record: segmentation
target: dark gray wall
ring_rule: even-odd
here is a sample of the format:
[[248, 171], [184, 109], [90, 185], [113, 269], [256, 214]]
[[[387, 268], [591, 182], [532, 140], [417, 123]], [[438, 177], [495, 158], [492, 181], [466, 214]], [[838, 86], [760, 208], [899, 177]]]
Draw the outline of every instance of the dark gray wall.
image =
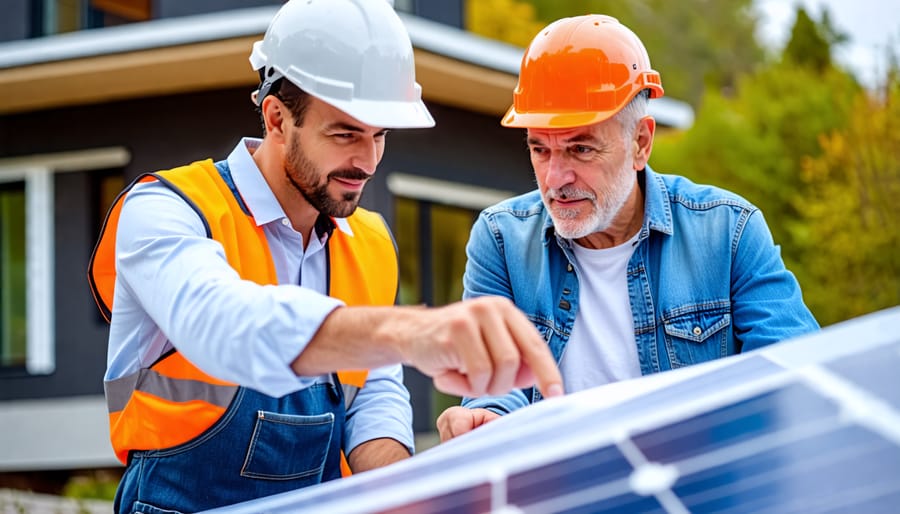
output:
[[285, 2], [282, 0], [192, 0], [188, 1], [182, 0], [154, 0], [153, 5], [153, 14], [154, 18], [165, 18], [209, 13], [235, 9], [254, 7], [265, 5], [279, 5]]
[[[2, 116], [0, 120], [0, 158], [123, 145], [131, 151], [132, 161], [123, 169], [127, 181], [146, 171], [163, 169], [206, 158], [224, 159], [242, 135], [257, 136], [261, 133], [256, 113], [249, 99], [250, 87], [200, 93], [150, 98]], [[96, 238], [97, 222], [93, 217], [94, 196], [90, 173], [63, 173], [56, 176], [56, 258], [56, 372], [48, 376], [29, 377], [0, 375], [0, 400], [55, 397], [102, 393], [102, 378], [105, 367], [107, 330], [97, 312], [86, 281], [87, 263]], [[526, 191], [534, 186], [521, 131], [500, 127], [498, 117], [480, 115], [439, 105], [429, 105], [438, 125], [432, 129], [392, 131], [389, 135], [386, 152], [378, 173], [363, 197], [363, 205], [382, 212], [391, 223], [393, 204], [384, 179], [388, 170], [515, 191]]]
[[30, 0], [3, 0], [2, 5], [2, 16], [0, 16], [0, 42], [19, 40], [27, 38], [30, 34], [31, 25], [30, 4]]
[[448, 25], [459, 28], [464, 28], [463, 4], [463, 0], [414, 0], [413, 4], [414, 14], [426, 18]]

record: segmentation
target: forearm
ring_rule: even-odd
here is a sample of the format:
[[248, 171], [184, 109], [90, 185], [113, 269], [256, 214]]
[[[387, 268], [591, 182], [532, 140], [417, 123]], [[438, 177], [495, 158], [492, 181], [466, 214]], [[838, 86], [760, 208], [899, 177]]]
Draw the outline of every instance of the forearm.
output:
[[472, 398], [464, 397], [461, 402], [461, 406], [471, 409], [481, 408], [490, 410], [498, 414], [505, 415], [530, 404], [522, 390], [516, 389], [506, 395], [500, 396], [486, 396], [478, 398]]
[[497, 297], [485, 297], [436, 308], [404, 307], [339, 307], [328, 316], [305, 349], [292, 361], [292, 368], [298, 375], [315, 375], [341, 369], [370, 368], [399, 363], [413, 366], [432, 378], [437, 389], [447, 393], [462, 396], [478, 396], [486, 394], [503, 394], [515, 388], [527, 387], [537, 383], [545, 396], [561, 395], [563, 391], [559, 372], [545, 342], [525, 316], [508, 300]]
[[365, 442], [359, 445], [351, 451], [348, 457], [348, 462], [352, 471], [357, 473], [385, 466], [410, 457], [410, 454], [406, 446], [393, 439], [387, 438], [380, 438]]
[[403, 326], [417, 323], [411, 307], [339, 307], [331, 312], [320, 325], [318, 330], [302, 352], [292, 363], [292, 367], [297, 374], [303, 376], [313, 376], [341, 369], [369, 369], [404, 362]]

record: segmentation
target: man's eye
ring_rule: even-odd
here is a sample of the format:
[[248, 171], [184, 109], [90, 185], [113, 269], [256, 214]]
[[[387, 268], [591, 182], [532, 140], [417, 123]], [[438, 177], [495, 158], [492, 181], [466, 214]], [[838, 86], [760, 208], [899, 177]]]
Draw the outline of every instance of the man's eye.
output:
[[581, 145], [577, 145], [573, 147], [573, 149], [574, 153], [579, 154], [586, 154], [591, 152], [592, 148], [587, 146]]

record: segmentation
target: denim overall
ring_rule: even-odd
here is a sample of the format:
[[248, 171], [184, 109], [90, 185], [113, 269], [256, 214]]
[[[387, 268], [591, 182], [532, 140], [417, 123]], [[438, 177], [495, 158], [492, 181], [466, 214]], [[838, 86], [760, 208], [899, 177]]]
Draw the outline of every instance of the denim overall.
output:
[[[334, 375], [332, 383], [321, 383], [280, 398], [273, 398], [243, 387], [239, 388], [231, 404], [221, 418], [203, 434], [188, 442], [168, 449], [131, 452], [126, 471], [119, 485], [114, 505], [116, 513], [166, 514], [196, 512], [309, 486], [341, 477], [340, 463], [345, 413], [343, 393]], [[212, 489], [201, 490], [198, 484], [215, 484]]]

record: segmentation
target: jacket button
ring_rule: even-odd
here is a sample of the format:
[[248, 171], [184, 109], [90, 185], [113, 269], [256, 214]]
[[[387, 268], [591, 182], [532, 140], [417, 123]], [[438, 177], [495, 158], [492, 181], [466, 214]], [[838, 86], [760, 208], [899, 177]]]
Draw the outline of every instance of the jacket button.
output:
[[573, 266], [570, 262], [567, 266], [567, 270], [568, 272], [572, 272], [573, 270]]
[[561, 300], [559, 303], [559, 307], [564, 310], [568, 311], [571, 307], [570, 303], [566, 300]]
[[702, 332], [701, 328], [698, 326], [697, 326], [693, 328], [693, 334], [699, 336]]
[[563, 291], [564, 296], [565, 295], [569, 295], [571, 292], [571, 290], [567, 288], [566, 287]]

